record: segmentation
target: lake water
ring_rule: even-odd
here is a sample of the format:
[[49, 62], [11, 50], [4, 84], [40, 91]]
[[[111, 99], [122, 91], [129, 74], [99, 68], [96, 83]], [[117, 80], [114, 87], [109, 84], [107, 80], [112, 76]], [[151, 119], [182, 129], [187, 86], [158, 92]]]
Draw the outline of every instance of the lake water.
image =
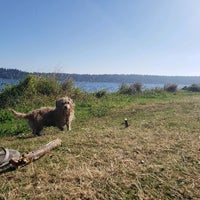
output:
[[[122, 83], [118, 83], [102, 82], [74, 82], [75, 86], [78, 87], [87, 92], [93, 92], [101, 90], [107, 90], [109, 92], [114, 92], [118, 91]], [[10, 85], [17, 84], [19, 81], [15, 79], [4, 79], [0, 78], [0, 90], [2, 90], [6, 85]], [[145, 89], [162, 88], [165, 86], [162, 84], [144, 84], [143, 83], [142, 88]], [[178, 85], [178, 88], [181, 88], [185, 86], [186, 85]]]
[[9, 85], [17, 84], [19, 81], [15, 79], [6, 79], [0, 78], [0, 91], [4, 88]]
[[[75, 86], [78, 87], [87, 92], [93, 92], [101, 90], [107, 90], [109, 92], [114, 92], [118, 91], [122, 84], [123, 83], [118, 83], [102, 82], [75, 82]], [[141, 87], [144, 89], [152, 89], [157, 87], [158, 88], [162, 88], [165, 86], [162, 84], [145, 84]]]

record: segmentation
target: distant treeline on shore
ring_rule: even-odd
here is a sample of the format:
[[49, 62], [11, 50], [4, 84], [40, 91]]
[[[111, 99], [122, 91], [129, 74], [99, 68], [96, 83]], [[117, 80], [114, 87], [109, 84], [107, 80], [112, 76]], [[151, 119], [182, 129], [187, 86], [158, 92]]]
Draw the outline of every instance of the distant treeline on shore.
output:
[[58, 80], [62, 81], [70, 77], [75, 81], [82, 82], [84, 81], [89, 82], [105, 82], [126, 83], [133, 83], [154, 84], [166, 84], [170, 83], [177, 84], [183, 84], [187, 85], [192, 84], [200, 84], [200, 76], [169, 76], [149, 75], [145, 75], [125, 74], [98, 74], [100, 75], [92, 74], [79, 74], [59, 73], [36, 73], [38, 72], [32, 73], [26, 72], [15, 69], [12, 69], [0, 68], [0, 78], [11, 79], [21, 79], [29, 75], [50, 76], [51, 76], [55, 75]]

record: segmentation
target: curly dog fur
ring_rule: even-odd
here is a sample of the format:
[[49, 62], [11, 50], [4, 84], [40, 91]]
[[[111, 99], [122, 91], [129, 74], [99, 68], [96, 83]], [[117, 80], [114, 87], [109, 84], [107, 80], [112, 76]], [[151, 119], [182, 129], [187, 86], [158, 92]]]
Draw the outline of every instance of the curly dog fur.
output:
[[20, 118], [27, 119], [30, 127], [32, 129], [32, 133], [35, 135], [40, 135], [41, 130], [45, 127], [52, 126], [57, 127], [61, 130], [63, 130], [65, 125], [67, 126], [67, 130], [71, 130], [71, 123], [74, 117], [74, 107], [75, 105], [72, 99], [68, 97], [62, 97], [56, 101], [56, 106], [55, 108], [51, 107], [44, 107], [31, 111], [27, 113], [21, 113], [14, 111], [16, 110], [10, 109], [10, 110], [16, 117]]

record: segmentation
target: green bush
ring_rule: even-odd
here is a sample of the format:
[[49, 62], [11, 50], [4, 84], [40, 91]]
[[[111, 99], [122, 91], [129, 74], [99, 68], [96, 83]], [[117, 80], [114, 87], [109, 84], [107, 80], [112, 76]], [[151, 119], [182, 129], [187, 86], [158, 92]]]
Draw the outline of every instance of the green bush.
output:
[[61, 86], [62, 90], [70, 94], [74, 92], [75, 89], [74, 84], [74, 80], [70, 77], [69, 77], [61, 83]]
[[177, 91], [178, 85], [176, 84], [167, 84], [165, 85], [164, 86], [164, 90], [168, 92], [172, 92], [173, 93]]
[[[20, 82], [20, 83], [16, 85], [10, 86], [5, 87], [3, 91], [0, 94], [0, 108], [4, 108], [9, 105], [10, 106], [12, 106], [19, 102], [20, 97], [23, 96], [27, 88], [28, 87], [31, 80], [31, 76], [28, 76], [28, 77], [21, 81]], [[32, 94], [34, 93], [33, 89], [32, 91], [31, 90]]]
[[107, 94], [107, 90], [99, 90], [101, 91], [97, 91], [95, 94], [96, 97], [99, 98], [100, 98], [106, 95]]
[[140, 83], [135, 83], [133, 84], [132, 85], [132, 86], [134, 89], [136, 93], [141, 93], [142, 91], [142, 84]]
[[192, 85], [187, 87], [186, 85], [183, 89], [184, 90], [185, 90], [193, 92], [200, 92], [200, 84], [192, 84]]
[[59, 94], [60, 90], [60, 87], [55, 77], [46, 78], [44, 77], [38, 77], [38, 78], [35, 83], [35, 88], [37, 93], [44, 95], [48, 95], [47, 96]]
[[50, 77], [38, 76], [34, 75], [30, 75], [25, 78], [18, 83], [20, 84], [5, 87], [3, 91], [0, 94], [0, 108], [5, 108], [9, 106], [13, 107], [19, 103], [23, 104], [22, 103], [31, 98], [32, 98], [32, 102], [35, 97], [40, 97], [44, 98], [46, 96], [55, 96], [55, 97], [63, 95], [73, 96], [81, 94], [81, 93], [80, 89], [75, 89], [72, 79], [68, 79], [62, 83], [60, 83], [57, 81], [55, 76]]
[[129, 87], [126, 83], [122, 83], [121, 87], [119, 89], [119, 93], [123, 94], [127, 94], [128, 93]]
[[126, 85], [128, 84], [123, 83], [122, 84], [119, 90], [119, 93], [124, 94], [132, 95], [137, 94], [142, 92], [142, 84], [140, 83], [134, 83], [129, 85], [131, 86]]

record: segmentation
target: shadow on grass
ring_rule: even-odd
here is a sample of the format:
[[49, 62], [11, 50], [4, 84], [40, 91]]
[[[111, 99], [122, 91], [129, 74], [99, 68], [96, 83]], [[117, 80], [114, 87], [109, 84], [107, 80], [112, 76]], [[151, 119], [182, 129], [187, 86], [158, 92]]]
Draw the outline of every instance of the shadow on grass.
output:
[[18, 134], [17, 139], [27, 139], [39, 137], [45, 135], [43, 134], [38, 135], [28, 134], [26, 135], [24, 134], [20, 135], [19, 136]]
[[11, 172], [17, 169], [17, 168], [14, 167], [9, 164], [5, 166], [1, 169], [0, 170], [0, 175], [3, 174], [10, 172]]

